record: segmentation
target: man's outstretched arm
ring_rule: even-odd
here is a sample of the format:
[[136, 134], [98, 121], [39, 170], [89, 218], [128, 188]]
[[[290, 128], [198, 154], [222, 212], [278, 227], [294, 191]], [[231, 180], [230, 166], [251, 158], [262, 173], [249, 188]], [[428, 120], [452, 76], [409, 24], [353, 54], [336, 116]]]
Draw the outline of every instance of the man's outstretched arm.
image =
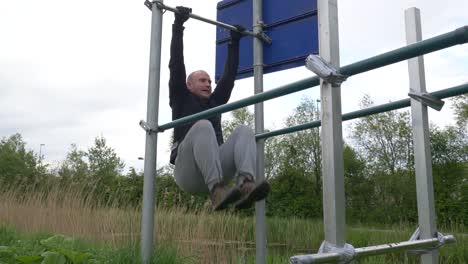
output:
[[170, 50], [170, 58], [169, 67], [170, 71], [169, 88], [170, 105], [172, 105], [174, 101], [178, 97], [183, 96], [183, 94], [187, 92], [186, 85], [186, 72], [184, 63], [183, 48], [183, 29], [184, 31], [183, 23], [189, 18], [190, 8], [182, 7], [178, 6], [176, 10], [180, 11], [175, 13], [175, 19], [174, 23], [172, 27], [172, 36]]
[[[228, 50], [227, 57], [223, 73], [221, 77], [218, 82], [217, 86], [212, 95], [218, 104], [223, 104], [227, 103], [231, 95], [232, 90], [234, 86], [234, 83], [238, 67], [239, 61], [239, 42], [242, 35], [241, 33], [235, 31], [231, 31], [231, 40], [228, 45]], [[242, 26], [236, 26], [241, 31], [245, 30]]]

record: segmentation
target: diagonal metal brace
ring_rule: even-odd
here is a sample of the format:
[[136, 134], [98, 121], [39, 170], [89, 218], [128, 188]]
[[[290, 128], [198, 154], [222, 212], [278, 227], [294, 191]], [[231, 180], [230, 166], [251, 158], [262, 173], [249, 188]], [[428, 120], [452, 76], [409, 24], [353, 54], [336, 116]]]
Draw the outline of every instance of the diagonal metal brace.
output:
[[[445, 235], [439, 232], [436, 232], [435, 237], [437, 238], [438, 242], [435, 246], [431, 247], [428, 247], [421, 249], [408, 250], [407, 252], [413, 254], [423, 254], [431, 252], [431, 251], [436, 250], [442, 246], [448, 243], [454, 243], [456, 240], [454, 236], [452, 235]], [[421, 239], [420, 234], [420, 228], [418, 227], [412, 235], [409, 240], [410, 241], [416, 241]]]
[[430, 94], [426, 92], [421, 93], [413, 91], [410, 91], [408, 94], [409, 97], [416, 100], [420, 102], [424, 105], [432, 108], [438, 111], [440, 111], [444, 105], [445, 103], [444, 101], [438, 98], [437, 98]]
[[256, 35], [257, 39], [258, 38], [267, 44], [270, 45], [272, 44], [272, 40], [266, 33], [262, 32], [257, 34]]
[[140, 120], [139, 124], [147, 133], [152, 134], [150, 133], [155, 133], [162, 132], [157, 129], [151, 128], [148, 123], [147, 124], [144, 120]]

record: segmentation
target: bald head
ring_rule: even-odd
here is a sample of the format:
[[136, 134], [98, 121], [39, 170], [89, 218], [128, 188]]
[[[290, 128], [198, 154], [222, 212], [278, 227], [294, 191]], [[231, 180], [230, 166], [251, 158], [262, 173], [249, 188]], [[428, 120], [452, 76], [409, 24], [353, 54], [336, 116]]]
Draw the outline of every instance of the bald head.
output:
[[187, 78], [187, 82], [193, 80], [197, 75], [201, 75], [200, 74], [209, 76], [207, 72], [203, 70], [199, 70], [195, 71], [189, 74]]
[[211, 85], [211, 81], [210, 76], [206, 72], [202, 70], [191, 72], [187, 78], [187, 86], [188, 90], [199, 97], [206, 99], [208, 99], [211, 95], [212, 90]]

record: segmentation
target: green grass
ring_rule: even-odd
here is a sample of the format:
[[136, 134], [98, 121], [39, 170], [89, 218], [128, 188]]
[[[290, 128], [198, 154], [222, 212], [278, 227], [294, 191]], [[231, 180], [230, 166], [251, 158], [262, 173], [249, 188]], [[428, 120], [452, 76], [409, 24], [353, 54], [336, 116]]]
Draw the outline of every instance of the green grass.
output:
[[[268, 243], [267, 262], [272, 264], [281, 263], [289, 263], [290, 256], [305, 254], [316, 254], [324, 238], [323, 225], [322, 221], [316, 220], [297, 219], [293, 218], [267, 218], [267, 239]], [[388, 226], [376, 224], [371, 226], [363, 224], [347, 226], [347, 243], [352, 244], [355, 248], [379, 245], [389, 243], [407, 241], [417, 226], [416, 224], [404, 223], [400, 223], [397, 225]], [[239, 232], [244, 232], [244, 242], [250, 241], [250, 243], [245, 244], [241, 247], [237, 245], [237, 252], [232, 257], [232, 263], [255, 263], [255, 246], [253, 243], [255, 235], [253, 218], [241, 218], [231, 217], [225, 219], [224, 226], [241, 225], [236, 227]], [[450, 264], [463, 264], [468, 263], [468, 236], [464, 232], [465, 228], [459, 225], [453, 232], [446, 228], [440, 228], [444, 234], [453, 234], [457, 239], [456, 244], [449, 244], [442, 246], [439, 250], [439, 263]], [[397, 263], [403, 263], [414, 264], [419, 263], [419, 257], [415, 255], [402, 252], [363, 258], [359, 259], [359, 263], [380, 263], [384, 264]], [[215, 219], [220, 216], [213, 216]], [[237, 259], [241, 261], [233, 261]]]
[[[90, 264], [93, 258], [98, 263], [139, 263], [139, 249], [141, 214], [141, 208], [96, 207], [82, 202], [79, 192], [72, 192], [60, 200], [57, 195], [50, 195], [45, 199], [39, 195], [28, 195], [26, 199], [18, 201], [13, 193], [0, 193], [0, 207], [3, 211], [0, 215], [0, 264], [22, 263], [11, 261], [11, 257], [32, 256], [46, 257], [41, 255], [49, 251], [63, 255], [70, 264], [74, 256], [83, 256]], [[190, 212], [183, 208], [156, 208], [154, 235], [157, 247], [154, 251], [153, 263], [255, 263], [255, 219], [228, 211], [216, 212], [202, 210], [197, 213]], [[321, 219], [309, 219], [268, 217], [266, 225], [267, 239], [267, 264], [288, 263], [291, 256], [316, 253], [324, 237], [323, 224]], [[348, 224], [346, 230], [346, 242], [356, 247], [370, 246], [407, 241], [416, 228], [418, 224], [400, 223], [389, 225], [360, 223], [362, 224]], [[444, 233], [456, 235], [457, 243], [440, 247], [440, 263], [449, 264], [468, 264], [468, 237], [464, 224], [438, 228]], [[384, 264], [397, 263], [419, 263], [417, 257], [400, 253], [363, 258], [359, 263], [380, 263]], [[64, 234], [70, 237], [83, 238], [67, 240], [59, 237], [52, 240], [55, 234]], [[51, 257], [61, 258], [56, 254], [48, 253]], [[37, 233], [44, 229], [48, 233]], [[53, 241], [60, 246], [50, 245]]]
[[[290, 219], [276, 219], [275, 218], [267, 220], [267, 239], [269, 243], [274, 242], [282, 243], [285, 245], [280, 249], [271, 248], [276, 252], [283, 251], [288, 257], [284, 257], [284, 263], [288, 261], [290, 256], [302, 254], [310, 254], [317, 253], [319, 247], [323, 239], [323, 223], [318, 220]], [[417, 224], [401, 223], [393, 226], [377, 225], [347, 225], [347, 229], [346, 242], [357, 248], [398, 242], [407, 241], [416, 228]], [[444, 234], [453, 234], [457, 239], [456, 243], [442, 246], [439, 250], [439, 263], [450, 264], [463, 264], [468, 263], [468, 236], [464, 232], [464, 226], [458, 226], [454, 232], [442, 227], [441, 229]], [[403, 252], [369, 257], [360, 259], [358, 263], [419, 263], [419, 257], [411, 254], [407, 254]]]
[[[135, 244], [130, 244], [118, 248], [114, 248], [104, 244], [81, 240], [59, 235], [55, 235], [46, 233], [39, 233], [31, 235], [20, 234], [13, 228], [4, 224], [0, 224], [0, 264], [34, 263], [49, 264], [96, 264], [101, 263], [124, 264], [140, 264], [139, 247]], [[159, 245], [153, 255], [151, 263], [171, 264], [178, 263], [194, 263], [191, 258], [180, 256], [177, 248], [174, 244]]]
[[[22, 262], [17, 258], [21, 256], [27, 257], [44, 256], [44, 252], [50, 251], [64, 255], [66, 263], [126, 263], [134, 264], [140, 263], [138, 244], [134, 243], [117, 247], [90, 241], [58, 236], [48, 233], [38, 233], [31, 235], [20, 234], [12, 227], [5, 224], [0, 224], [0, 263], [45, 263], [43, 262]], [[158, 244], [151, 263], [240, 263], [255, 263], [254, 223], [252, 218], [220, 214], [204, 215], [207, 229], [216, 234], [222, 233], [226, 235], [225, 240], [232, 236], [240, 240], [214, 241], [208, 238], [204, 241], [188, 241], [189, 252], [190, 257], [181, 256], [180, 248], [188, 245], [179, 240], [170, 238]], [[289, 258], [294, 255], [316, 253], [323, 239], [323, 226], [321, 221], [299, 219], [267, 218], [267, 239], [268, 243], [267, 256], [267, 263], [271, 264], [282, 263], [289, 263]], [[407, 224], [390, 227], [380, 226], [372, 228], [364, 225], [347, 226], [347, 242], [356, 247], [376, 245], [393, 242], [406, 241], [411, 234], [413, 225]], [[440, 263], [455, 264], [468, 263], [468, 237], [461, 233], [453, 233], [457, 238], [457, 243], [440, 248]], [[369, 264], [374, 263], [379, 264], [402, 263], [415, 264], [420, 262], [416, 256], [403, 253], [394, 253], [385, 255], [363, 258], [358, 263]], [[73, 262], [73, 255], [87, 255], [84, 262]], [[232, 234], [233, 230], [221, 232], [217, 229], [227, 229], [234, 226], [238, 234]], [[192, 213], [187, 215], [187, 224], [194, 220]], [[7, 254], [5, 248], [9, 249], [13, 254]], [[207, 251], [209, 256], [203, 256]], [[214, 242], [207, 244], [203, 242]]]
[[[221, 213], [205, 213], [203, 217], [203, 225], [206, 232], [203, 236], [204, 241], [198, 240], [192, 242], [191, 251], [196, 257], [197, 263], [255, 263], [255, 225], [253, 217], [243, 217]], [[302, 254], [311, 254], [316, 253], [324, 238], [323, 225], [321, 220], [290, 218], [273, 218], [267, 218], [266, 226], [268, 247], [267, 252], [267, 263], [273, 264], [280, 263], [288, 263], [291, 256]], [[367, 225], [363, 224], [347, 225], [347, 242], [357, 248], [398, 242], [407, 241], [418, 225], [407, 223], [399, 223], [390, 226], [379, 224]], [[439, 262], [446, 264], [463, 264], [468, 263], [468, 236], [464, 234], [465, 230], [464, 226], [440, 228], [444, 234], [453, 234], [457, 239], [457, 243], [443, 246], [439, 250]], [[413, 264], [419, 263], [419, 257], [414, 255], [402, 252], [363, 258], [358, 263], [380, 263], [384, 264], [397, 263], [404, 263]], [[177, 215], [177, 220], [171, 216], [167, 218], [164, 212], [159, 212], [159, 223], [166, 228], [168, 223], [177, 227], [192, 226], [189, 230], [193, 230], [199, 222], [195, 214], [187, 213], [183, 215]], [[201, 247], [207, 247], [203, 242], [213, 242], [209, 247], [208, 251], [221, 253], [213, 253], [207, 258], [200, 256], [194, 248]], [[169, 238], [177, 241], [176, 237]]]

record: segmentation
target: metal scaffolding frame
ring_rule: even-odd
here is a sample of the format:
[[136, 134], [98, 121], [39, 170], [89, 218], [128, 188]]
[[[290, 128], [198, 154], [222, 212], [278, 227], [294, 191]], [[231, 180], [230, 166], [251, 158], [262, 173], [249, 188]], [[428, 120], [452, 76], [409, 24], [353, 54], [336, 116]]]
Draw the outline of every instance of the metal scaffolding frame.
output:
[[[320, 35], [320, 53], [323, 59], [344, 76], [351, 76], [408, 59], [410, 76], [410, 98], [341, 115], [341, 89], [338, 83], [330, 83], [316, 76], [297, 81], [263, 93], [263, 41], [269, 42], [262, 29], [262, 0], [253, 0], [253, 32], [243, 31], [242, 33], [254, 37], [254, 83], [255, 95], [238, 101], [220, 106], [158, 126], [159, 90], [162, 22], [163, 10], [177, 12], [177, 9], [165, 6], [162, 0], [150, 2], [146, 0], [145, 4], [152, 12], [151, 42], [148, 90], [148, 105], [147, 122], [140, 120], [140, 125], [146, 130], [146, 140], [142, 215], [141, 254], [143, 263], [149, 263], [152, 255], [154, 227], [154, 195], [156, 164], [157, 133], [168, 129], [247, 106], [255, 104], [255, 129], [257, 144], [257, 179], [264, 179], [264, 142], [267, 138], [311, 128], [322, 126], [322, 139], [324, 161], [323, 170], [325, 240], [318, 254], [291, 257], [291, 263], [318, 263], [333, 262], [346, 263], [357, 257], [368, 256], [403, 250], [424, 249], [421, 260], [425, 264], [437, 263], [437, 255], [434, 250], [443, 244], [456, 242], [454, 236], [437, 233], [435, 222], [430, 155], [428, 145], [427, 106], [440, 109], [443, 104], [440, 99], [468, 93], [468, 84], [462, 85], [431, 93], [425, 91], [424, 71], [422, 55], [468, 42], [468, 26], [422, 41], [418, 9], [413, 8], [406, 11], [407, 35], [407, 46], [339, 68], [338, 19], [337, 0], [318, 0]], [[342, 146], [342, 122], [348, 120], [411, 106], [412, 110], [412, 125], [414, 130], [416, 175], [418, 186], [418, 200], [419, 228], [410, 241], [355, 249], [345, 241], [344, 186]], [[262, 102], [309, 88], [321, 84], [321, 120], [265, 133]], [[256, 202], [256, 263], [266, 263], [265, 201]], [[191, 14], [190, 17], [232, 30], [237, 29], [233, 26]]]

